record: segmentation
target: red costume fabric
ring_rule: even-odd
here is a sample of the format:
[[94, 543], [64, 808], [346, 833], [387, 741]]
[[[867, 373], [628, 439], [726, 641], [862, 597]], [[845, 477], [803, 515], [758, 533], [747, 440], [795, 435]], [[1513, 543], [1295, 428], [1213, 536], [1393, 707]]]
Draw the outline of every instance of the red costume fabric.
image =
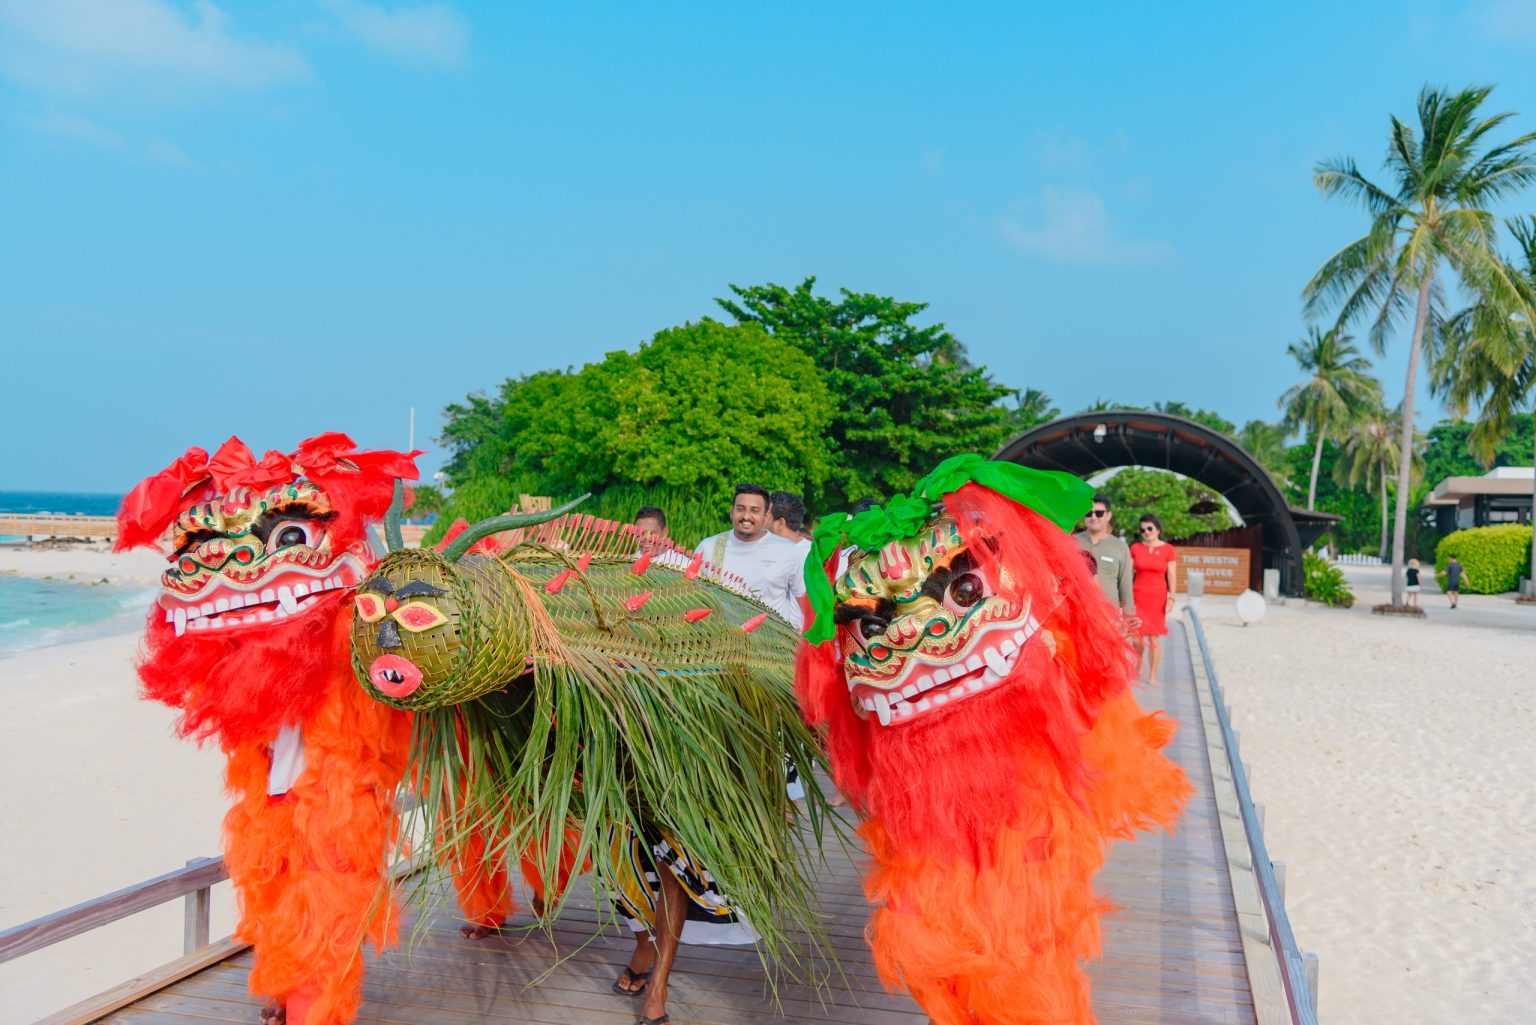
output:
[[1154, 548], [1138, 541], [1129, 547], [1133, 568], [1133, 596], [1136, 612], [1141, 623], [1136, 632], [1142, 636], [1165, 636], [1168, 632], [1166, 620], [1168, 594], [1167, 567], [1177, 561], [1174, 545], [1165, 542]]
[[[364, 526], [385, 513], [397, 477], [415, 478], [414, 453], [362, 452], [343, 434], [326, 434], [306, 441], [291, 453], [269, 452], [259, 461], [233, 437], [211, 457], [197, 447], [133, 489], [119, 511], [118, 549], [143, 545], [172, 550], [161, 596], [151, 614], [138, 670], [147, 696], [181, 710], [178, 728], [182, 735], [216, 742], [227, 756], [226, 785], [233, 802], [224, 822], [225, 858], [240, 903], [236, 934], [255, 946], [249, 990], [284, 1007], [289, 1025], [346, 1025], [360, 1003], [364, 942], [381, 946], [395, 940], [398, 918], [384, 875], [396, 837], [395, 797], [409, 750], [410, 716], [372, 701], [357, 683], [350, 664], [351, 587], [372, 562]], [[274, 761], [273, 747], [284, 732], [301, 744], [301, 766], [291, 780]]]
[[[1143, 714], [1130, 691], [1132, 651], [1073, 539], [1043, 516], [986, 487], [972, 482], [944, 495], [941, 518], [850, 565], [845, 583], [905, 575], [922, 586], [866, 604], [863, 620], [843, 617], [857, 602], [840, 589], [837, 633], [830, 641], [802, 646], [796, 684], [808, 719], [824, 726], [835, 782], [863, 818], [860, 832], [871, 858], [864, 887], [874, 910], [867, 933], [882, 981], [908, 990], [938, 1025], [1086, 1025], [1094, 1021], [1083, 961], [1099, 953], [1103, 901], [1091, 887], [1109, 842], [1173, 823], [1191, 789], [1181, 770], [1160, 753], [1176, 726], [1159, 713]], [[978, 620], [985, 624], [946, 661], [923, 659], [924, 647], [913, 647], [912, 664], [925, 674], [935, 667], [957, 683], [935, 684], [907, 673], [928, 691], [860, 704], [857, 668], [920, 635], [955, 638], [957, 629]], [[988, 644], [986, 621], [1018, 615], [1022, 645], [1002, 648], [1010, 662], [1006, 676], [994, 672], [1004, 656], [989, 648], [986, 667], [964, 657]], [[957, 547], [944, 539], [951, 529], [963, 543]]]

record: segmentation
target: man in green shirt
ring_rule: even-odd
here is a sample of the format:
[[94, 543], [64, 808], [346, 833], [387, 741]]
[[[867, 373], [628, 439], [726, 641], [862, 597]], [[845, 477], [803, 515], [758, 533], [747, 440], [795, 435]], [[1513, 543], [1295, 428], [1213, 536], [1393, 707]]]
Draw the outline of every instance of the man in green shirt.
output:
[[1085, 517], [1083, 531], [1076, 534], [1080, 546], [1093, 557], [1099, 583], [1107, 598], [1121, 610], [1129, 622], [1134, 625], [1136, 615], [1132, 588], [1133, 572], [1129, 550], [1125, 542], [1111, 531], [1112, 510], [1110, 501], [1105, 494], [1095, 494], [1091, 511]]

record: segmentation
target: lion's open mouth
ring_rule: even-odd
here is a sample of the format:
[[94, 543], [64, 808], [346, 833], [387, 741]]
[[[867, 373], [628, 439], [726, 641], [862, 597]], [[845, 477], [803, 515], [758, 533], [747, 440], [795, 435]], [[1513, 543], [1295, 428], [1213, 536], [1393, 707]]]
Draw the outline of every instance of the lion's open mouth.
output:
[[325, 593], [355, 586], [362, 578], [363, 566], [351, 555], [343, 555], [322, 570], [287, 565], [250, 583], [236, 582], [217, 575], [198, 594], [185, 596], [163, 591], [159, 599], [166, 623], [172, 624], [178, 637], [187, 632], [245, 628], [273, 623], [305, 612], [314, 607]]
[[882, 726], [903, 724], [991, 688], [1008, 677], [1028, 641], [1039, 629], [1040, 623], [1034, 616], [1026, 614], [1023, 621], [993, 627], [976, 636], [968, 656], [945, 665], [934, 665], [915, 657], [898, 680], [889, 688], [879, 689], [862, 684], [855, 687], [852, 696], [857, 707], [875, 716]]

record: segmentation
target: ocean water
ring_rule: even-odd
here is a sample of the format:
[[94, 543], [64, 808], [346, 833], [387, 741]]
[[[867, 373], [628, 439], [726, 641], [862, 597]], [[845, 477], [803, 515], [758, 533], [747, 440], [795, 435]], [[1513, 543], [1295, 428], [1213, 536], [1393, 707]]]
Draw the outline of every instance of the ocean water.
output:
[[127, 587], [0, 574], [0, 657], [22, 651], [114, 633], [140, 630], [158, 590], [141, 586]]
[[[0, 656], [110, 633], [139, 630], [157, 591], [153, 588], [113, 586], [0, 574]], [[113, 515], [121, 499], [121, 495], [48, 492], [0, 491], [0, 512], [100, 515]], [[20, 540], [0, 538], [0, 542]]]

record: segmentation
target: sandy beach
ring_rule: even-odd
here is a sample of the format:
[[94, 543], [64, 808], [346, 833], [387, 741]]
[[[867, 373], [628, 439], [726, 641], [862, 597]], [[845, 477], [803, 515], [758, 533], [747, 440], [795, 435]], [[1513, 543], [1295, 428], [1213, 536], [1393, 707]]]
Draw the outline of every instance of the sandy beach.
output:
[[[1473, 1016], [1482, 1023], [1528, 1023], [1536, 992], [1523, 963], [1536, 944], [1536, 873], [1528, 867], [1536, 836], [1536, 714], [1536, 609], [1517, 608], [1506, 598], [1468, 596], [1454, 613], [1437, 593], [1423, 596], [1431, 615], [1421, 622], [1371, 616], [1368, 605], [1384, 599], [1384, 570], [1349, 568], [1362, 602], [1349, 611], [1295, 603], [1271, 607], [1260, 625], [1239, 626], [1229, 600], [1206, 599], [1203, 616], [1259, 800], [1266, 805], [1270, 854], [1288, 864], [1288, 905], [1298, 941], [1321, 959], [1320, 1016], [1325, 1025], [1452, 1025]], [[0, 725], [8, 789], [0, 808], [0, 926], [12, 925], [178, 867], [189, 857], [218, 853], [221, 756], [173, 737], [171, 711], [138, 699], [132, 661], [138, 635], [122, 634], [0, 658], [9, 678], [10, 713]], [[0, 1001], [6, 1020], [29, 1021], [179, 955], [182, 908], [178, 902], [0, 967]], [[0, 552], [0, 570], [137, 583], [154, 580], [159, 559], [76, 550]], [[232, 903], [227, 884], [216, 891], [215, 937], [230, 931]]]
[[1531, 787], [1536, 758], [1536, 608], [1515, 606], [1508, 597], [1465, 596], [1455, 612], [1433, 588], [1423, 595], [1425, 621], [1372, 616], [1368, 607], [1387, 598], [1385, 569], [1348, 567], [1360, 603], [1348, 611], [1294, 603], [1270, 608], [1261, 624], [1243, 628], [1227, 604], [1208, 598], [1204, 618], [1219, 677], [1226, 689], [1243, 758], [1252, 764], [1254, 798], [1266, 805], [1266, 841], [1272, 857], [1287, 863], [1287, 905], [1298, 942], [1320, 957], [1319, 1012], [1324, 1025], [1448, 1025], [1468, 1021], [1526, 1025], [1536, 993], [1527, 962], [1536, 945], [1536, 872], [1530, 865], [1536, 838], [1536, 804]]
[[[173, 711], [139, 699], [132, 664], [139, 637], [134, 631], [0, 657], [8, 713], [0, 721], [0, 762], [7, 782], [0, 809], [0, 928], [18, 924], [180, 867], [190, 857], [216, 855], [225, 800], [221, 792], [222, 755], [173, 737]], [[0, 1006], [5, 1022], [28, 1022], [181, 955], [182, 903], [177, 901], [0, 966]], [[6, 549], [0, 552], [0, 571], [137, 585], [154, 583], [163, 562], [151, 552], [116, 556], [82, 547], [56, 550]], [[228, 935], [233, 923], [233, 898], [227, 883], [215, 889], [213, 936]]]

